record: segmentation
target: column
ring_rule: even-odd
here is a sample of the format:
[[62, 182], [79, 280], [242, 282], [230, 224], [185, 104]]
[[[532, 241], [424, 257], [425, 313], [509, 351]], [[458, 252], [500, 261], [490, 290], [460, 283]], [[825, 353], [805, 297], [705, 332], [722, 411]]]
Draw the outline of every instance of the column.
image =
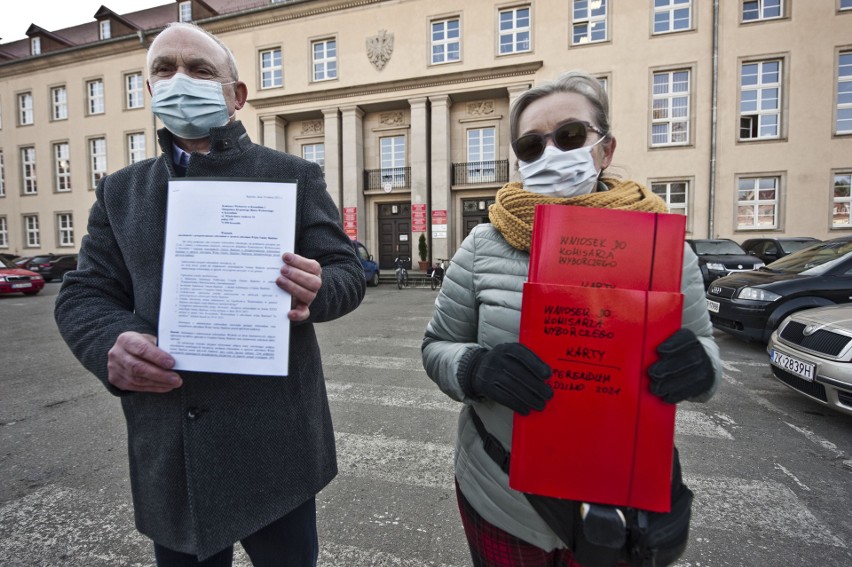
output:
[[[517, 159], [511, 146], [511, 139], [509, 145], [507, 152], [509, 171], [509, 181], [520, 181], [520, 177], [517, 166]], [[532, 86], [529, 84], [524, 84], [522, 85], [516, 85], [508, 87], [509, 101], [509, 108], [511, 109], [514, 105], [519, 95], [528, 90]]]
[[[447, 211], [447, 231], [444, 238], [432, 236], [432, 256], [434, 262], [439, 258], [450, 258], [455, 251], [455, 226], [458, 222], [452, 210], [452, 197], [451, 192], [452, 178], [450, 115], [449, 110], [451, 101], [449, 95], [438, 95], [429, 97], [431, 108], [431, 204], [432, 211]], [[431, 231], [431, 210], [429, 221]]]
[[286, 153], [286, 129], [287, 121], [279, 116], [275, 115], [261, 116], [262, 131], [262, 141], [264, 146]]
[[364, 111], [357, 106], [341, 107], [342, 121], [342, 136], [341, 145], [343, 149], [341, 174], [342, 186], [342, 207], [357, 207], [358, 240], [371, 244], [367, 238], [369, 231], [366, 225], [366, 216], [363, 186], [364, 157], [363, 146], [363, 121]]
[[[428, 137], [428, 113], [426, 96], [409, 99], [411, 118], [409, 160], [411, 175], [410, 183], [411, 187], [412, 221], [412, 256], [420, 261], [418, 251], [421, 234], [425, 234], [427, 249], [426, 261], [430, 260], [428, 249], [431, 233], [429, 223], [428, 196], [428, 188], [430, 175]], [[419, 207], [425, 210], [418, 211], [420, 215], [426, 214], [425, 225], [421, 231], [415, 223], [415, 209]]]
[[335, 204], [342, 213], [342, 204], [341, 162], [340, 123], [338, 108], [322, 108], [324, 119], [324, 150], [325, 154], [324, 169], [327, 188]]

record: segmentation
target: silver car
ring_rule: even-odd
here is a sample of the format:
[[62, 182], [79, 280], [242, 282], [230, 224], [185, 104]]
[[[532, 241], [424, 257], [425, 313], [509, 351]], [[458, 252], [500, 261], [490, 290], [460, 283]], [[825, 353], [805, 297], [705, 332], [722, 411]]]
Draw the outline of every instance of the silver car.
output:
[[772, 335], [767, 346], [772, 372], [777, 379], [792, 389], [824, 405], [852, 416], [852, 303], [799, 311], [786, 318]]

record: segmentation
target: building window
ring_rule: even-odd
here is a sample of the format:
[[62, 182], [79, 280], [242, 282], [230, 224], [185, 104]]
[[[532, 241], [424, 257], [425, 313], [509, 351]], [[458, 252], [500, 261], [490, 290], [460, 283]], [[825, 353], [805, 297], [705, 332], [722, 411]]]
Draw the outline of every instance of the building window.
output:
[[8, 248], [9, 244], [8, 235], [8, 229], [7, 218], [4, 216], [0, 216], [0, 248]]
[[405, 169], [405, 136], [393, 136], [391, 137], [381, 137], [380, 142], [381, 180], [383, 185], [390, 183], [392, 187], [404, 187], [406, 182]]
[[41, 45], [39, 37], [32, 37], [31, 40], [31, 55], [37, 55], [41, 54]]
[[749, 178], [738, 179], [737, 212], [737, 229], [773, 229], [777, 227], [778, 193], [779, 177]]
[[839, 8], [841, 11], [846, 10], [852, 10], [852, 0], [840, 0], [840, 3]]
[[0, 151], [0, 197], [5, 197], [5, 174], [4, 155], [1, 149]]
[[313, 81], [320, 81], [333, 79], [337, 77], [336, 39], [316, 41], [312, 43]]
[[783, 17], [783, 0], [744, 0], [742, 4], [742, 20], [745, 22], [775, 19]]
[[740, 140], [778, 138], [780, 134], [782, 65], [780, 60], [772, 60], [759, 62], [743, 63], [741, 70], [740, 134]]
[[259, 59], [261, 82], [261, 89], [273, 88], [282, 86], [283, 82], [282, 77], [282, 58], [281, 49], [260, 50]]
[[68, 118], [67, 91], [65, 85], [51, 88], [51, 95], [52, 117], [53, 120], [64, 120]]
[[56, 222], [58, 237], [58, 246], [63, 247], [74, 247], [74, 237], [72, 215], [71, 213], [60, 213], [56, 215]]
[[38, 215], [24, 215], [23, 217], [25, 233], [25, 239], [26, 247], [40, 247], [40, 241]]
[[33, 102], [32, 92], [18, 94], [18, 109], [19, 125], [29, 125], [34, 123]]
[[523, 52], [527, 52], [531, 50], [530, 36], [531, 32], [530, 11], [529, 6], [500, 10], [499, 15], [499, 55]]
[[107, 165], [106, 145], [105, 138], [94, 138], [89, 140], [90, 184], [90, 189], [95, 189], [99, 180], [106, 175]]
[[71, 191], [70, 158], [69, 144], [67, 142], [53, 143], [54, 156], [55, 188], [57, 192]]
[[179, 22], [192, 22], [192, 2], [190, 1], [179, 2]]
[[317, 143], [315, 144], [306, 144], [302, 146], [302, 157], [307, 160], [318, 164], [324, 170], [324, 143]]
[[652, 146], [689, 144], [690, 97], [690, 72], [686, 70], [653, 73], [652, 115]]
[[687, 215], [688, 213], [688, 199], [689, 181], [684, 180], [652, 183], [651, 187], [653, 192], [665, 200], [669, 213]]
[[111, 22], [108, 20], [100, 20], [99, 23], [99, 36], [101, 40], [103, 40], [111, 38]]
[[460, 61], [460, 20], [456, 18], [431, 22], [431, 64], [437, 64]]
[[495, 127], [481, 128], [467, 130], [467, 183], [483, 183], [496, 181], [496, 144]]
[[852, 212], [850, 209], [852, 206], [852, 172], [835, 173], [833, 188], [833, 205], [832, 228], [839, 228], [852, 227]]
[[573, 0], [573, 45], [605, 41], [607, 40], [607, 0]]
[[104, 104], [104, 85], [101, 79], [86, 82], [87, 87], [88, 113], [91, 115], [104, 113], [105, 109]]
[[849, 52], [840, 53], [838, 61], [837, 107], [836, 116], [836, 134], [852, 134], [852, 51]]
[[33, 195], [37, 193], [36, 166], [36, 155], [34, 147], [25, 147], [20, 150], [21, 160], [21, 167], [23, 195]]
[[692, 28], [691, 17], [692, 0], [654, 0], [654, 34], [660, 34], [688, 30]]
[[125, 75], [125, 100], [126, 108], [129, 109], [144, 108], [144, 81], [141, 73], [133, 73]]
[[132, 164], [146, 159], [146, 139], [144, 133], [132, 133], [127, 135], [128, 164]]

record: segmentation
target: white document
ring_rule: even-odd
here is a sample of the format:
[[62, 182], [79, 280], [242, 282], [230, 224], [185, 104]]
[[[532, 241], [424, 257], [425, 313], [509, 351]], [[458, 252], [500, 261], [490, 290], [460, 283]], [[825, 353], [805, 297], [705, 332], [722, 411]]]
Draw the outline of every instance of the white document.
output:
[[288, 371], [291, 295], [276, 286], [284, 252], [294, 250], [296, 195], [296, 182], [243, 181], [193, 178], [169, 181], [163, 277], [158, 336], [158, 346], [173, 356], [176, 370], [202, 371], [257, 375], [286, 376]]

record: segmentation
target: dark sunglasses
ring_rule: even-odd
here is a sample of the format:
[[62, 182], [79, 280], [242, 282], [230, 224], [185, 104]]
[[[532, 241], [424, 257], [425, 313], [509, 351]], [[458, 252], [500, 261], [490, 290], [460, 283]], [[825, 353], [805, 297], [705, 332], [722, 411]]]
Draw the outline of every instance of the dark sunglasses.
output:
[[555, 146], [562, 151], [567, 151], [577, 149], [585, 145], [589, 130], [598, 134], [603, 138], [607, 134], [587, 121], [570, 121], [561, 125], [552, 132], [545, 134], [533, 133], [525, 134], [512, 142], [513, 149], [518, 159], [525, 162], [532, 162], [541, 157], [545, 150], [548, 138], [552, 139]]

